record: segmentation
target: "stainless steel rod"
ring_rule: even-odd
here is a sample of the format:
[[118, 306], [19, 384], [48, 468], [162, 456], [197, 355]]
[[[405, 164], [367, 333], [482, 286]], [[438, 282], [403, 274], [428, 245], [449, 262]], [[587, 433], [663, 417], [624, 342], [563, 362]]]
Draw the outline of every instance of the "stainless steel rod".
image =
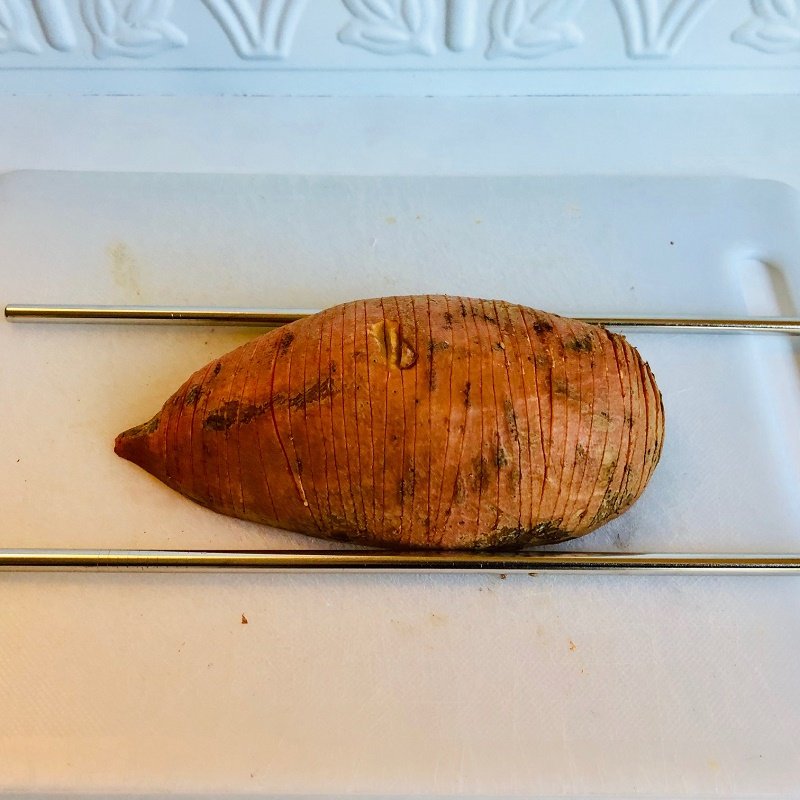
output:
[[[276, 327], [314, 313], [313, 309], [289, 308], [285, 309], [119, 306], [83, 305], [39, 305], [10, 304], [5, 307], [5, 317], [12, 321], [45, 322], [59, 321], [64, 322], [145, 323]], [[800, 334], [800, 317], [751, 317], [729, 318], [673, 317], [578, 316], [581, 321], [609, 327], [615, 327], [692, 333], [711, 332]]]
[[191, 307], [105, 306], [101, 305], [71, 306], [9, 304], [5, 308], [5, 317], [12, 321], [45, 322], [153, 323], [174, 324], [259, 326], [274, 327], [286, 324], [316, 312], [312, 309], [287, 308], [283, 309], [209, 308]]
[[800, 573], [800, 554], [670, 554], [538, 551], [509, 553], [350, 551], [256, 551], [132, 550], [0, 549], [0, 571], [105, 571], [125, 569], [167, 571], [227, 571], [240, 570], [285, 571], [450, 572], [468, 572], [503, 573], [517, 571], [532, 573], [546, 572], [657, 573]]

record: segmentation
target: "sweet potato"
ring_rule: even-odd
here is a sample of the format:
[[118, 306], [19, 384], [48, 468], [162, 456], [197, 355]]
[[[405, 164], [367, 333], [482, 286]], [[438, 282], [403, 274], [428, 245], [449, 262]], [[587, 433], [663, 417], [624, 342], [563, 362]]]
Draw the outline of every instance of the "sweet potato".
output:
[[222, 513], [316, 536], [397, 548], [493, 548], [557, 542], [584, 535], [626, 510], [642, 493], [661, 455], [664, 426], [663, 403], [649, 367], [623, 337], [598, 327], [506, 302], [444, 296], [391, 297], [342, 304], [259, 337], [194, 373], [150, 421], [117, 436], [115, 451], [198, 503]]

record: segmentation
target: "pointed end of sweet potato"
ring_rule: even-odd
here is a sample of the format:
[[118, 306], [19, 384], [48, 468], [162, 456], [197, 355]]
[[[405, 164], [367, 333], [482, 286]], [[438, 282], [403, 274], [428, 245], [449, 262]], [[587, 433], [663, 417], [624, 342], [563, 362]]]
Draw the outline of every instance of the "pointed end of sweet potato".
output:
[[116, 437], [114, 449], [117, 455], [137, 465], [161, 480], [165, 479], [165, 461], [163, 445], [163, 431], [159, 430], [161, 421], [161, 412], [147, 422], [133, 427], [121, 433]]

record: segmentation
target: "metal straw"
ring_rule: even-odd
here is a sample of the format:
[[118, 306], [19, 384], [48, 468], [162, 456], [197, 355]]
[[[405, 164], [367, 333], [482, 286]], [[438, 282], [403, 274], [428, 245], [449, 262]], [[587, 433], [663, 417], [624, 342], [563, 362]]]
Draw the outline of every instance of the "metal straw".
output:
[[[46, 321], [79, 322], [183, 324], [277, 327], [317, 312], [311, 309], [171, 307], [79, 305], [8, 304], [5, 308], [5, 317], [11, 321], [42, 322]], [[753, 317], [729, 318], [591, 316], [576, 318], [581, 321], [602, 326], [689, 333], [713, 332], [800, 334], [800, 317]]]
[[106, 571], [119, 569], [157, 571], [190, 570], [238, 571], [243, 570], [274, 571], [347, 571], [390, 572], [481, 572], [493, 574], [522, 571], [529, 573], [551, 572], [650, 573], [732, 573], [741, 574], [764, 573], [800, 573], [800, 555], [780, 554], [670, 554], [534, 551], [511, 553], [351, 551], [316, 551], [310, 550], [270, 551], [122, 550], [10, 549], [0, 551], [0, 570], [29, 570]]

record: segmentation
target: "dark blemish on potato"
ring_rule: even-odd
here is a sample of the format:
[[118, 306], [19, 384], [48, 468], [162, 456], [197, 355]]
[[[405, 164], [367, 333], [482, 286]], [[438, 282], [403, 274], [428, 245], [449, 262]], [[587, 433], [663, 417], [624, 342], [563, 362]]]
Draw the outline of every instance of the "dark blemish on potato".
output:
[[519, 442], [519, 433], [517, 416], [510, 399], [506, 398], [503, 404], [505, 417], [508, 427], [513, 439], [517, 442]]
[[492, 344], [492, 348], [495, 350], [500, 351], [504, 351], [505, 347], [503, 343], [499, 341]]
[[456, 477], [454, 495], [454, 503], [459, 504], [463, 503], [466, 496], [466, 487], [464, 479], [459, 471]]
[[406, 496], [413, 497], [415, 491], [416, 477], [416, 472], [413, 460], [409, 465], [405, 476], [399, 481], [399, 493], [401, 500]]
[[453, 318], [451, 312], [447, 311], [444, 313], [445, 329], [452, 329]]
[[513, 468], [507, 473], [508, 477], [508, 487], [512, 495], [516, 495], [516, 494], [521, 483], [521, 472], [519, 469]]
[[243, 612], [241, 615], [241, 624], [244, 625], [249, 624], [249, 622], [245, 614]]
[[475, 488], [482, 490], [485, 488], [489, 478], [488, 461], [485, 456], [482, 455], [473, 459], [472, 482]]
[[471, 404], [470, 396], [471, 388], [471, 381], [466, 381], [463, 392], [464, 396], [464, 404], [466, 408], [469, 408]]
[[187, 406], [191, 406], [195, 405], [201, 396], [202, 392], [202, 388], [198, 385], [193, 385], [187, 393], [184, 400], [184, 404]]
[[598, 510], [590, 522], [590, 526], [595, 526], [602, 524], [611, 519], [616, 515], [616, 497], [612, 495], [605, 495]]
[[565, 396], [568, 400], [579, 401], [580, 397], [579, 393], [576, 387], [567, 383], [564, 379], [558, 379], [552, 382], [552, 389], [554, 394]]
[[532, 527], [518, 526], [505, 526], [491, 531], [477, 540], [476, 545], [477, 549], [494, 550], [505, 550], [518, 549], [531, 544], [550, 544], [572, 538], [571, 534], [566, 533], [553, 523], [549, 522], [544, 522]]
[[285, 404], [286, 399], [284, 394], [277, 394], [273, 397], [271, 402], [266, 402], [259, 404], [247, 404], [240, 406], [238, 422], [245, 425], [249, 424], [255, 419], [273, 407]]
[[203, 424], [204, 429], [216, 431], [225, 431], [229, 429], [239, 420], [240, 408], [241, 404], [237, 401], [228, 401], [218, 408], [211, 411], [207, 416]]
[[468, 313], [465, 305], [462, 299], [459, 301], [460, 311], [460, 312], [462, 319], [466, 319], [468, 315]]
[[444, 351], [450, 348], [448, 341], [436, 341], [432, 339], [428, 343], [428, 347], [429, 373], [428, 378], [429, 388], [432, 393], [435, 390], [437, 385], [437, 375], [434, 363], [434, 354], [438, 351]]
[[295, 395], [291, 397], [288, 403], [289, 407], [295, 409], [303, 408], [312, 403], [328, 398], [334, 394], [334, 381], [330, 376], [324, 380], [319, 381], [299, 392]]
[[288, 405], [291, 409], [299, 409], [332, 396], [336, 393], [335, 384], [331, 376], [322, 381], [318, 381], [289, 398], [285, 393], [277, 393], [267, 401], [257, 404], [249, 403], [243, 404], [238, 401], [229, 401], [210, 411], [203, 424], [204, 429], [216, 431], [226, 431], [236, 424], [246, 425], [272, 408]]
[[218, 361], [215, 366], [213, 372], [213, 377], [216, 377], [220, 372], [222, 367], [221, 362]]
[[496, 445], [495, 460], [495, 464], [498, 470], [499, 471], [510, 463], [508, 456], [505, 450], [499, 442], [499, 437]]
[[600, 417], [608, 421], [610, 421], [610, 415], [608, 412], [604, 411], [600, 411], [598, 414]]
[[527, 544], [555, 544], [573, 538], [572, 534], [560, 528], [561, 522], [547, 521], [532, 527], [526, 532]]
[[428, 343], [428, 363], [429, 367], [428, 372], [428, 380], [429, 390], [431, 393], [435, 391], [437, 384], [437, 378], [436, 369], [434, 363], [434, 355], [436, 347], [435, 341], [431, 339]]
[[571, 339], [566, 342], [565, 347], [573, 352], [584, 353], [592, 352], [594, 346], [591, 335], [592, 334], [588, 333], [581, 337], [576, 337]]
[[587, 451], [585, 447], [580, 443], [578, 443], [575, 450], [576, 458], [579, 461], [585, 460], [587, 456]]
[[295, 338], [294, 333], [290, 331], [285, 331], [282, 335], [279, 341], [278, 347], [278, 351], [281, 356], [285, 355], [292, 344]]
[[536, 315], [531, 325], [532, 330], [538, 334], [549, 333], [553, 331], [553, 324], [543, 317]]
[[157, 431], [160, 423], [161, 411], [148, 421], [123, 432], [119, 438], [133, 438], [146, 435], [149, 435]]

